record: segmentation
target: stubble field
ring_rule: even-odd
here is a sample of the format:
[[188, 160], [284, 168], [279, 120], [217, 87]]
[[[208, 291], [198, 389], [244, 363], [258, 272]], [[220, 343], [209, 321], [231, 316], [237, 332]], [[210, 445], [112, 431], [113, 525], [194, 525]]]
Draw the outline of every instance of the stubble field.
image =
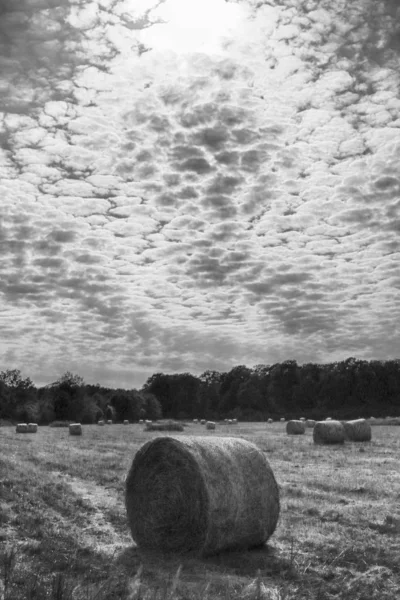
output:
[[257, 444], [266, 454], [280, 487], [281, 511], [278, 527], [265, 548], [246, 552], [231, 552], [205, 559], [183, 559], [175, 556], [161, 558], [142, 554], [133, 542], [127, 525], [124, 501], [124, 481], [135, 453], [145, 441], [164, 434], [144, 431], [143, 425], [83, 426], [83, 437], [69, 436], [67, 428], [39, 427], [37, 434], [16, 434], [14, 427], [0, 427], [0, 600], [38, 599], [63, 600], [145, 599], [262, 598], [266, 600], [316, 599], [381, 600], [400, 598], [400, 427], [374, 426], [370, 443], [347, 443], [343, 446], [316, 446], [312, 440], [312, 429], [307, 429], [305, 435], [287, 437], [284, 423], [220, 424], [215, 432], [191, 423], [173, 437], [185, 435], [240, 436]]

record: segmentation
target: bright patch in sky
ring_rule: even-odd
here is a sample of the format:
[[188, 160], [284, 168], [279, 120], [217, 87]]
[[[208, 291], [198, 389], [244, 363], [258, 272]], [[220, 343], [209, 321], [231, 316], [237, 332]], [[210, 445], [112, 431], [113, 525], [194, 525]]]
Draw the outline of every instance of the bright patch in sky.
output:
[[142, 31], [140, 38], [142, 42], [149, 45], [156, 50], [170, 50], [180, 53], [201, 51], [210, 53], [221, 52], [222, 48], [222, 43], [227, 36], [234, 36], [241, 22], [245, 18], [246, 12], [244, 8], [238, 4], [226, 2], [225, 0], [166, 0], [153, 12], [153, 18], [160, 19], [162, 22]]

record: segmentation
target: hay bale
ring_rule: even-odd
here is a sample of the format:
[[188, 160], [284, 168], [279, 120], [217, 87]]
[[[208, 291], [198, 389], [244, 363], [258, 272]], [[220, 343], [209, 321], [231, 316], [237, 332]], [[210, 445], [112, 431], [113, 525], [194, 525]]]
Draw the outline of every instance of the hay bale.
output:
[[366, 419], [358, 419], [356, 420], [348, 421], [343, 423], [346, 439], [357, 442], [371, 441], [372, 433], [371, 426]]
[[141, 418], [139, 421], [139, 424], [143, 424], [144, 422], [143, 418], [142, 420]]
[[193, 423], [196, 424], [198, 423], [198, 419], [193, 419]]
[[28, 423], [27, 428], [27, 432], [30, 433], [37, 433], [38, 427], [39, 426], [35, 423]]
[[345, 440], [345, 430], [343, 425], [340, 421], [332, 420], [324, 421], [316, 422], [313, 431], [313, 437], [314, 443], [319, 444], [343, 444]]
[[184, 436], [178, 440], [171, 437], [159, 437], [145, 444], [136, 454], [126, 480], [126, 505], [128, 520], [133, 538], [141, 549], [165, 553], [172, 552], [180, 554], [211, 555], [227, 549], [245, 549], [263, 544], [275, 531], [279, 515], [279, 490], [272, 470], [263, 452], [248, 440], [233, 438]]
[[113, 421], [109, 419], [106, 421], [107, 425], [112, 425], [113, 423]]
[[228, 419], [228, 425], [232, 425], [232, 420], [230, 419]]
[[283, 416], [281, 419], [280, 417], [280, 422], [285, 422], [285, 418]]
[[269, 424], [273, 423], [273, 419], [272, 418], [268, 418], [268, 423], [271, 423]]
[[333, 420], [332, 419], [331, 417], [328, 417], [324, 420], [329, 421]]
[[288, 435], [300, 435], [305, 433], [305, 425], [302, 421], [298, 420], [291, 420], [287, 422], [286, 427], [286, 431]]
[[200, 423], [203, 425], [207, 424], [206, 423], [206, 420], [205, 419], [201, 419]]
[[69, 426], [69, 434], [72, 435], [78, 436], [82, 435], [82, 427], [80, 423], [71, 423]]
[[28, 431], [28, 424], [26, 423], [18, 423], [16, 427], [16, 433], [27, 433]]
[[104, 426], [104, 420], [99, 420], [97, 424], [99, 425], [97, 426]]
[[307, 419], [305, 424], [306, 424], [307, 429], [308, 428], [314, 428], [314, 427], [316, 423], [316, 421], [311, 419]]
[[237, 424], [238, 422], [238, 421], [236, 418], [232, 420], [233, 425], [234, 424]]
[[169, 421], [159, 423], [155, 423], [151, 422], [146, 423], [146, 427], [145, 431], [184, 431], [184, 428], [182, 424], [176, 421], [168, 420]]
[[306, 418], [304, 417], [300, 417], [300, 419], [298, 420], [305, 422], [306, 420]]
[[123, 422], [124, 425], [128, 425], [129, 424], [129, 420], [126, 420], [126, 418]]
[[209, 421], [207, 421], [206, 424], [206, 429], [209, 430], [215, 430], [216, 426], [215, 422]]

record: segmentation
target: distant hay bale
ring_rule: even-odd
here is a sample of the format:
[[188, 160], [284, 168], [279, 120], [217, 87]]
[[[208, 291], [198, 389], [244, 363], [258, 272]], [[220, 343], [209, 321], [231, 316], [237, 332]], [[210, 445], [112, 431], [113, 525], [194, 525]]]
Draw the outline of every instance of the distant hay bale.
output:
[[143, 418], [142, 420], [141, 418], [139, 421], [139, 424], [143, 424], [144, 422]]
[[315, 426], [316, 422], [316, 421], [311, 419], [307, 419], [305, 423], [307, 428], [313, 428]]
[[112, 425], [113, 423], [113, 421], [109, 419], [106, 421], [107, 426], [108, 425]]
[[198, 419], [193, 419], [193, 423], [196, 424], [198, 423]]
[[216, 426], [215, 422], [209, 421], [207, 421], [206, 424], [206, 429], [209, 430], [215, 430]]
[[265, 543], [275, 530], [279, 515], [279, 490], [272, 470], [264, 454], [257, 446], [243, 439], [233, 438], [185, 436], [178, 440], [171, 437], [156, 438], [142, 446], [135, 456], [126, 480], [126, 494], [125, 498], [128, 520], [134, 541], [144, 550], [207, 556], [229, 549], [245, 549]]
[[27, 433], [28, 431], [28, 424], [26, 423], [18, 423], [16, 427], [16, 433]]
[[184, 431], [184, 428], [182, 424], [178, 422], [172, 420], [168, 420], [168, 421], [157, 423], [150, 422], [146, 422], [146, 431]]
[[128, 425], [129, 424], [129, 420], [126, 420], [126, 418], [123, 422], [124, 425]]
[[206, 420], [205, 419], [201, 419], [200, 423], [203, 425], [207, 424], [206, 423]]
[[69, 434], [72, 435], [78, 436], [82, 435], [82, 427], [80, 423], [71, 423], [69, 426]]
[[372, 436], [371, 425], [364, 419], [358, 419], [356, 420], [348, 421], [343, 423], [346, 439], [357, 442], [370, 441]]
[[234, 424], [237, 424], [238, 422], [238, 421], [236, 418], [232, 420], [233, 425]]
[[324, 420], [329, 421], [333, 420], [332, 419], [331, 417], [328, 417]]
[[300, 417], [300, 419], [298, 420], [305, 422], [306, 420], [306, 418], [304, 417]]
[[230, 419], [228, 419], [228, 425], [232, 425], [232, 420]]
[[313, 431], [313, 437], [314, 443], [319, 444], [343, 444], [345, 440], [345, 431], [344, 427], [340, 421], [332, 420], [327, 421], [320, 421], [315, 424]]
[[104, 426], [104, 420], [99, 420], [97, 424], [99, 425], [97, 426]]
[[283, 416], [281, 419], [280, 417], [280, 422], [285, 422], [285, 418]]
[[27, 432], [30, 433], [37, 433], [38, 427], [39, 426], [35, 423], [28, 423], [27, 428]]
[[273, 419], [272, 418], [268, 418], [268, 423], [271, 423], [269, 424], [273, 423]]
[[286, 431], [288, 435], [300, 435], [305, 433], [305, 423], [299, 420], [289, 420], [286, 425]]

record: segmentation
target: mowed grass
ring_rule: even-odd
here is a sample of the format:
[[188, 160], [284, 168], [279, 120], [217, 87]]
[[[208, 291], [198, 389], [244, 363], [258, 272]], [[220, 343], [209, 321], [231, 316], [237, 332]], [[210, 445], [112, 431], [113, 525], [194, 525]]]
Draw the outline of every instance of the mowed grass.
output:
[[174, 437], [185, 435], [237, 435], [254, 442], [265, 452], [274, 471], [281, 492], [281, 514], [277, 529], [265, 548], [244, 552], [231, 552], [201, 560], [143, 555], [133, 542], [126, 521], [124, 502], [124, 480], [136, 452], [143, 443], [164, 433], [144, 431], [144, 425], [83, 426], [82, 437], [69, 436], [68, 429], [40, 427], [37, 434], [16, 434], [14, 428], [0, 427], [0, 596], [7, 600], [34, 598], [63, 600], [189, 598], [262, 598], [268, 600], [315, 599], [382, 600], [400, 598], [400, 427], [374, 426], [370, 443], [347, 443], [343, 446], [315, 446], [312, 440], [312, 429], [307, 429], [305, 435], [287, 437], [284, 423], [218, 425], [216, 431], [206, 431], [204, 426], [188, 424], [183, 433], [173, 433]]

